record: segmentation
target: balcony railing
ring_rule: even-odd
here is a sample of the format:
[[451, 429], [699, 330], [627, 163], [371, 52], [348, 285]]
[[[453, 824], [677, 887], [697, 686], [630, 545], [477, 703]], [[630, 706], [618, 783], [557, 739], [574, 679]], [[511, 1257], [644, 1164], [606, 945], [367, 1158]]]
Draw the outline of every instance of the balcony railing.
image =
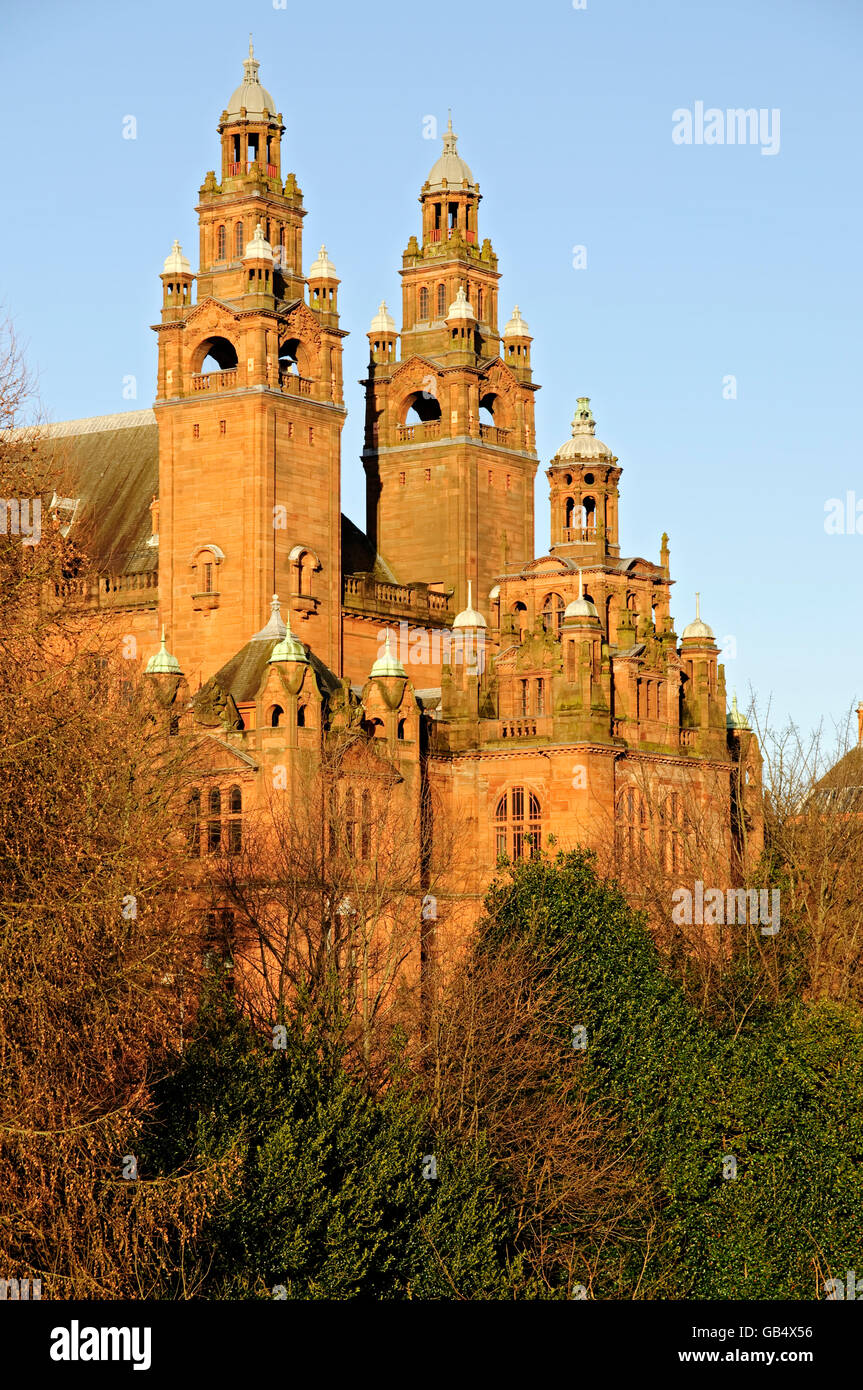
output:
[[501, 737], [505, 739], [511, 738], [537, 737], [537, 725], [536, 720], [525, 718], [520, 719], [506, 720], [501, 721]]
[[513, 432], [511, 429], [501, 428], [491, 425], [480, 424], [479, 428], [481, 439], [491, 442], [506, 445], [509, 441]]
[[396, 434], [398, 442], [416, 443], [439, 439], [441, 432], [441, 422], [437, 420], [415, 425], [397, 427]]
[[[454, 228], [445, 229], [439, 228], [432, 228], [429, 235], [429, 240], [434, 243], [440, 243], [445, 239], [450, 240], [458, 229], [468, 244], [476, 244], [477, 239], [477, 235], [475, 231], [471, 229], [466, 230]], [[443, 236], [446, 231], [446, 237]]]
[[597, 540], [599, 534], [596, 527], [574, 527], [564, 528], [563, 533], [564, 542], [592, 542]]
[[191, 380], [193, 391], [218, 391], [236, 388], [238, 375], [237, 368], [225, 370], [193, 375]]
[[293, 394], [305, 396], [312, 396], [313, 381], [294, 373], [279, 371], [279, 384], [281, 389]]
[[153, 570], [126, 574], [105, 574], [94, 577], [53, 582], [46, 586], [45, 598], [51, 607], [65, 607], [79, 609], [125, 609], [156, 606], [158, 602], [158, 572]]
[[247, 160], [244, 166], [243, 162], [229, 162], [227, 168], [228, 176], [233, 177], [241, 176], [245, 173], [250, 172], [254, 167], [265, 168], [267, 178], [276, 178], [278, 175], [276, 166], [268, 163], [265, 167], [256, 160]]
[[444, 623], [450, 614], [450, 598], [447, 594], [429, 590], [428, 585], [420, 584], [403, 586], [384, 581], [376, 580], [372, 574], [345, 575], [343, 585], [343, 598], [346, 607], [409, 619], [414, 618], [420, 625], [431, 616]]

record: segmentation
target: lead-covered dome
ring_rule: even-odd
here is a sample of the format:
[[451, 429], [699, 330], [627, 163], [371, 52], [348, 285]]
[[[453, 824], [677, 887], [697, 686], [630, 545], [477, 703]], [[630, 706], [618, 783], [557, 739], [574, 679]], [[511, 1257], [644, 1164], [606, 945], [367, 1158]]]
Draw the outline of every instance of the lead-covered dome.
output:
[[442, 190], [445, 181], [448, 188], [461, 188], [465, 181], [471, 188], [475, 187], [472, 173], [469, 167], [457, 151], [457, 135], [452, 131], [451, 116], [443, 136], [443, 152], [430, 171], [427, 182], [431, 191]]
[[589, 398], [579, 398], [575, 414], [572, 421], [572, 436], [560, 447], [555, 456], [559, 459], [613, 459], [612, 451], [604, 442], [595, 437], [595, 421], [592, 416]]
[[253, 46], [250, 38], [248, 59], [244, 60], [244, 80], [234, 91], [226, 108], [226, 116], [238, 118], [245, 107], [245, 118], [250, 120], [265, 119], [276, 115], [276, 106], [270, 93], [262, 87], [258, 79], [259, 63], [254, 57]]

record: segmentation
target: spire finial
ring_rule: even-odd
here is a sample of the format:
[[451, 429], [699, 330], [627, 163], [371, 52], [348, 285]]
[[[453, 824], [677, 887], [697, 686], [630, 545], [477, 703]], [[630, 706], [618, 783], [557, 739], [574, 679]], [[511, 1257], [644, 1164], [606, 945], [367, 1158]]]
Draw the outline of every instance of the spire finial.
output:
[[468, 578], [468, 596], [467, 605], [468, 609], [472, 609], [472, 581]]
[[579, 599], [583, 599], [583, 572], [580, 567], [578, 571], [579, 579], [579, 593], [578, 595]]
[[700, 621], [700, 593], [696, 591], [696, 621]]
[[161, 629], [161, 644], [162, 648], [165, 648], [166, 640], [166, 628], [163, 622]]
[[249, 36], [249, 55], [250, 59], [254, 59], [253, 40], [252, 34], [250, 31]]

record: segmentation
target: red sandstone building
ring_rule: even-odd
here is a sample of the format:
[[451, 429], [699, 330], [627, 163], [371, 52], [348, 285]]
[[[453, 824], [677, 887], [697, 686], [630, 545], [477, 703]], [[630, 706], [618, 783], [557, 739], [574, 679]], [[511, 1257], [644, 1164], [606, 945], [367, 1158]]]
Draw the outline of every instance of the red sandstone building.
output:
[[304, 273], [302, 194], [295, 175], [281, 170], [283, 123], [250, 51], [242, 81], [220, 117], [221, 171], [208, 173], [199, 192], [199, 267], [196, 275], [176, 242], [164, 265], [154, 410], [55, 425], [72, 458], [77, 496], [54, 502], [97, 561], [98, 574], [70, 582], [56, 597], [88, 608], [134, 646], [177, 709], [188, 704], [202, 737], [201, 804], [227, 827], [214, 838], [203, 824], [202, 854], [240, 839], [242, 820], [282, 768], [315, 754], [339, 728], [359, 728], [395, 773], [387, 793], [416, 808], [426, 787], [443, 815], [458, 821], [463, 873], [449, 878], [451, 895], [475, 904], [502, 853], [518, 857], [540, 843], [635, 845], [658, 816], [665, 828], [670, 868], [691, 808], [712, 816], [730, 871], [742, 860], [744, 823], [757, 835], [760, 767], [756, 741], [738, 714], [727, 715], [724, 675], [713, 633], [700, 617], [675, 634], [667, 536], [656, 561], [620, 555], [618, 459], [597, 436], [588, 399], [578, 399], [570, 432], [548, 465], [551, 510], [551, 553], [533, 556], [535, 448], [531, 337], [517, 306], [501, 330], [498, 259], [479, 225], [480, 190], [448, 127], [441, 154], [420, 190], [421, 224], [403, 254], [401, 331], [383, 303], [371, 322], [365, 392], [366, 534], [341, 514], [342, 342], [337, 275], [323, 247]]

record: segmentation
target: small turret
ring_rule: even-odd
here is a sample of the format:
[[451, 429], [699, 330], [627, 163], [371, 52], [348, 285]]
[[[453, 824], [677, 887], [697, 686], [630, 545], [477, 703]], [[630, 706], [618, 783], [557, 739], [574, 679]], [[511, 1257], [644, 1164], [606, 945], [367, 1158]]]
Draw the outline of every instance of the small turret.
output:
[[191, 305], [192, 286], [194, 279], [188, 259], [184, 256], [179, 241], [175, 239], [170, 254], [165, 258], [163, 271], [160, 276], [163, 286], [162, 322], [181, 316]]

